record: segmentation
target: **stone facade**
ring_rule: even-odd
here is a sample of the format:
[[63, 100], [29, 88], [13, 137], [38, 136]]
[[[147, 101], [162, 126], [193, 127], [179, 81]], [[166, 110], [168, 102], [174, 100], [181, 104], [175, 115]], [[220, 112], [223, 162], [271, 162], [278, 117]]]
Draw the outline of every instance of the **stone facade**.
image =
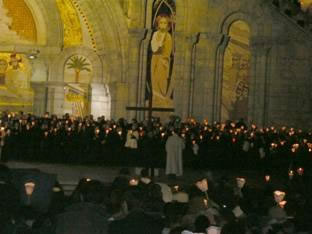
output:
[[[248, 49], [251, 55], [248, 100], [248, 121], [263, 125], [291, 125], [304, 128], [311, 127], [308, 120], [312, 111], [311, 88], [311, 69], [312, 35], [308, 28], [300, 27], [293, 18], [283, 12], [284, 8], [276, 7], [272, 1], [256, 0], [176, 0], [175, 31], [174, 43], [175, 47], [172, 78], [174, 82], [174, 94], [173, 99], [175, 114], [183, 118], [194, 117], [199, 120], [221, 121], [221, 109], [224, 54], [230, 40], [229, 31], [232, 24], [237, 21], [244, 21], [250, 29]], [[32, 80], [32, 86], [35, 93], [34, 113], [41, 114], [46, 111], [60, 115], [64, 114], [63, 108], [64, 98], [64, 68], [66, 60], [74, 54], [83, 55], [91, 61], [94, 68], [89, 97], [91, 104], [90, 113], [96, 116], [104, 115], [116, 119], [120, 117], [144, 119], [147, 115], [140, 111], [127, 111], [125, 107], [146, 107], [145, 94], [145, 86], [148, 67], [148, 51], [152, 33], [152, 0], [91, 0], [75, 1], [79, 9], [92, 27], [92, 37], [95, 41], [96, 50], [84, 45], [64, 49], [62, 45], [63, 39], [62, 22], [54, 0], [25, 0], [34, 15], [38, 33], [38, 44], [33, 46], [13, 45], [0, 45], [0, 51], [16, 51], [24, 54], [31, 49], [39, 50], [40, 54], [33, 64], [35, 71]]]

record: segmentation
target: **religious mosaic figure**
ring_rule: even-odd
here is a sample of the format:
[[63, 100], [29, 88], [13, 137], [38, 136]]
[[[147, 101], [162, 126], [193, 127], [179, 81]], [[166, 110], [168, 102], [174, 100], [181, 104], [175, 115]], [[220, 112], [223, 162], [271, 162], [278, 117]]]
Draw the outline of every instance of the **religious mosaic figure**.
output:
[[170, 68], [170, 57], [172, 50], [172, 38], [169, 32], [169, 28], [170, 18], [165, 15], [159, 15], [156, 20], [157, 31], [153, 35], [151, 43], [152, 52], [153, 52], [152, 56], [151, 65], [151, 75], [153, 98], [153, 105], [157, 106], [158, 105], [162, 105], [163, 102], [166, 102], [167, 96], [167, 91], [168, 83]]
[[8, 64], [6, 60], [4, 59], [0, 59], [0, 85], [5, 85], [5, 79], [6, 73], [8, 66]]

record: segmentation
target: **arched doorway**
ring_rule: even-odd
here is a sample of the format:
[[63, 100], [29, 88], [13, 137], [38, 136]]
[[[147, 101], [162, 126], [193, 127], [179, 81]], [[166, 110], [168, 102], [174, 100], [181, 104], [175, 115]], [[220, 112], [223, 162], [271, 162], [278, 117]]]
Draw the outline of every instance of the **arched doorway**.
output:
[[249, 88], [250, 66], [250, 36], [251, 34], [249, 26], [245, 21], [237, 20], [231, 24], [228, 33], [230, 39], [224, 53], [223, 73], [222, 82], [221, 109], [221, 121], [232, 120], [237, 120], [241, 118], [247, 119], [248, 115], [248, 98]]

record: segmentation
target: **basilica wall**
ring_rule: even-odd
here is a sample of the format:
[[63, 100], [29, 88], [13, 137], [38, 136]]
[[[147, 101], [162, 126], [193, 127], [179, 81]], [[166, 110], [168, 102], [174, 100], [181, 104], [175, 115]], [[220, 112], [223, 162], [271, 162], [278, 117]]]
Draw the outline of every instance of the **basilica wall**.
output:
[[0, 37], [0, 89], [1, 93], [0, 110], [15, 110], [19, 109], [41, 115], [46, 111], [59, 115], [67, 113], [78, 116], [90, 114], [97, 116], [104, 115], [108, 118], [117, 118], [122, 117], [143, 119], [148, 117], [148, 112], [164, 120], [171, 115], [179, 115], [182, 119], [193, 117], [199, 120], [218, 121], [243, 118], [261, 125], [291, 125], [307, 127], [309, 115], [311, 111], [311, 86], [309, 80], [311, 76], [311, 32], [301, 26], [269, 1], [255, 0], [59, 0], [19, 0], [13, 1], [1, 0], [1, 13], [5, 18], [5, 23], [0, 26], [5, 33]]

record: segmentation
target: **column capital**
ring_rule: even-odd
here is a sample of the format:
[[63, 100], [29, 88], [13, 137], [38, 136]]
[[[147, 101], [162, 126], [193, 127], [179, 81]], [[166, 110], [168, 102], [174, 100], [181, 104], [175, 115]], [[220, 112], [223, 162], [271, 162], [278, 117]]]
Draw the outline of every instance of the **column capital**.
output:
[[274, 44], [273, 43], [272, 39], [263, 37], [254, 37], [250, 38], [250, 40], [251, 41], [250, 46], [251, 48], [256, 47], [270, 47]]
[[47, 87], [47, 83], [45, 82], [35, 82], [31, 81], [30, 83], [31, 87], [35, 89], [39, 88], [43, 88]]
[[199, 33], [200, 37], [199, 35], [200, 40], [210, 40], [218, 42], [222, 41], [221, 40], [225, 35], [220, 33], [206, 32], [201, 32]]
[[143, 40], [144, 39], [146, 35], [149, 30], [145, 28], [130, 28], [128, 31], [129, 35], [133, 38], [133, 37], [139, 40]]
[[65, 86], [65, 82], [61, 81], [48, 81], [47, 83], [46, 81], [46, 86], [49, 87], [64, 87]]

